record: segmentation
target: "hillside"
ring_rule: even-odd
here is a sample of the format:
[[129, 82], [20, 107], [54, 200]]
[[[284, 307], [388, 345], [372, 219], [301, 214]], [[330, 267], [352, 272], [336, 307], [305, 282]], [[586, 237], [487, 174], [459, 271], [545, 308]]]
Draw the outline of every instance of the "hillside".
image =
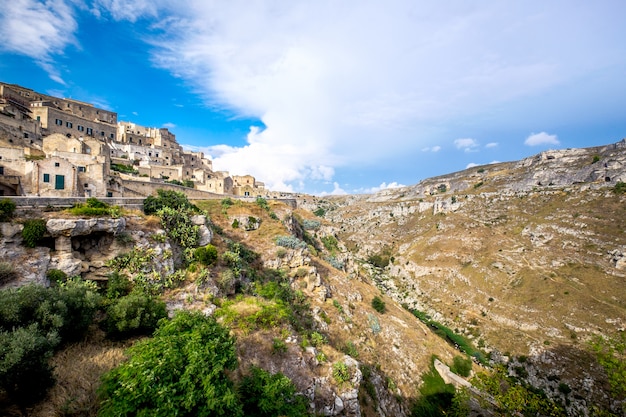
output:
[[[296, 209], [278, 201], [259, 199], [254, 204], [232, 199], [197, 201], [184, 229], [175, 224], [186, 216], [187, 204], [156, 215], [117, 208], [98, 211], [21, 209], [1, 225], [2, 290], [35, 282], [56, 288], [49, 271], [60, 271], [98, 281], [103, 295], [119, 285], [119, 275], [127, 276], [144, 296], [164, 301], [170, 317], [177, 311], [196, 311], [215, 318], [235, 340], [236, 366], [225, 374], [237, 387], [257, 368], [287, 376], [313, 415], [362, 416], [481, 415], [618, 415], [624, 411], [623, 345], [619, 345], [626, 325], [626, 192], [626, 141], [604, 147], [546, 152], [521, 161], [484, 166], [425, 180], [414, 186], [367, 195], [301, 198]], [[119, 339], [108, 334], [116, 298], [106, 298], [84, 339], [61, 346], [52, 356], [56, 381], [45, 399], [27, 410], [30, 416], [96, 416], [102, 400], [96, 394], [102, 375], [130, 359], [128, 347], [151, 340], [150, 332]], [[25, 220], [40, 218], [45, 230], [32, 249], [25, 246]], [[0, 410], [7, 415], [23, 414], [0, 389]], [[467, 378], [434, 369], [435, 357]], [[215, 248], [214, 257], [202, 263], [196, 248]], [[459, 389], [470, 381], [472, 389]]]

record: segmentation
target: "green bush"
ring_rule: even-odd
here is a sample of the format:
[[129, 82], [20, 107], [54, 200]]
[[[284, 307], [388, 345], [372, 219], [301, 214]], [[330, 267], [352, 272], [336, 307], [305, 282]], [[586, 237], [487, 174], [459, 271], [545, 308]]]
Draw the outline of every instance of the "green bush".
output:
[[460, 376], [467, 377], [470, 375], [472, 368], [472, 360], [469, 358], [465, 358], [458, 355], [453, 358], [453, 364], [450, 369], [453, 372]]
[[317, 208], [317, 209], [313, 211], [313, 214], [316, 216], [320, 217], [324, 217], [326, 210], [324, 208], [320, 207]]
[[340, 385], [349, 381], [351, 377], [349, 367], [343, 362], [338, 362], [333, 364], [332, 369], [332, 375], [335, 381]]
[[20, 327], [10, 331], [0, 331], [0, 388], [6, 392], [11, 400], [22, 409], [43, 399], [48, 391], [54, 384], [52, 369], [47, 360], [52, 356], [54, 346], [59, 342], [53, 335], [45, 336], [35, 323], [27, 327]]
[[257, 205], [264, 210], [269, 212], [270, 208], [268, 204], [267, 200], [261, 197], [257, 197], [256, 202]]
[[194, 258], [199, 262], [205, 265], [213, 265], [217, 261], [218, 257], [218, 253], [216, 247], [210, 244], [206, 245], [206, 246], [195, 249], [194, 254]]
[[157, 326], [158, 321], [163, 318], [167, 317], [166, 307], [165, 303], [149, 295], [139, 292], [131, 292], [131, 293], [116, 300], [115, 303], [109, 306], [104, 323], [105, 330], [110, 338], [120, 339], [138, 335], [148, 335], [152, 333]]
[[613, 192], [616, 194], [622, 194], [626, 193], [626, 183], [619, 181], [621, 182], [617, 182], [613, 189]]
[[314, 220], [307, 219], [303, 220], [302, 225], [305, 230], [314, 230], [318, 229], [321, 225], [321, 221], [315, 220]]
[[239, 417], [243, 415], [242, 407], [232, 383], [227, 376], [226, 371], [234, 370], [237, 365], [235, 342], [228, 329], [217, 323], [213, 317], [208, 317], [199, 312], [179, 311], [171, 321], [163, 320], [156, 331], [153, 338], [140, 341], [130, 348], [128, 361], [104, 375], [99, 391], [101, 404], [98, 416], [103, 417], [148, 416], [162, 417], [175, 416], [183, 417], [202, 416], [228, 416]]
[[199, 208], [191, 203], [189, 201], [185, 194], [181, 192], [158, 189], [157, 192], [157, 196], [148, 196], [144, 201], [144, 210], [145, 214], [155, 214], [160, 210], [166, 207], [176, 210], [181, 210], [195, 212], [200, 212]]
[[6, 198], [1, 200], [0, 201], [0, 222], [5, 222], [10, 220], [13, 216], [14, 212], [16, 208], [16, 204], [11, 200]]
[[329, 236], [323, 236], [321, 239], [322, 243], [327, 250], [332, 253], [338, 251], [338, 243], [337, 239], [333, 236], [331, 235], [327, 235]]
[[296, 390], [292, 381], [282, 373], [271, 374], [263, 369], [256, 367], [252, 367], [249, 374], [243, 378], [238, 388], [239, 394], [243, 404], [243, 411], [245, 416], [270, 417], [278, 416], [293, 417], [305, 416], [309, 415], [307, 402], [305, 397], [296, 394]]
[[107, 299], [116, 299], [127, 295], [133, 290], [133, 285], [129, 278], [125, 275], [118, 272], [113, 272], [108, 276], [106, 292]]
[[24, 227], [22, 231], [22, 234], [24, 245], [30, 248], [34, 248], [37, 244], [43, 237], [47, 230], [46, 225], [46, 221], [43, 219], [29, 219], [23, 222]]
[[375, 254], [377, 255], [372, 255], [368, 257], [368, 262], [376, 267], [380, 268], [384, 268], [388, 266], [390, 262], [390, 258], [388, 255], [380, 254]]
[[382, 314], [386, 313], [386, 307], [385, 303], [380, 297], [376, 296], [372, 299], [371, 306], [378, 312]]
[[2, 261], [4, 262], [0, 262], [0, 285], [1, 285], [10, 281], [16, 278], [17, 276], [17, 272], [16, 272], [14, 267], [11, 263]]
[[137, 174], [140, 172], [134, 168], [133, 165], [121, 164], [111, 163], [111, 167], [110, 165], [111, 170], [124, 173], [133, 174]]
[[61, 283], [66, 281], [68, 277], [66, 273], [60, 270], [56, 269], [49, 269], [46, 273], [46, 278], [52, 283]]

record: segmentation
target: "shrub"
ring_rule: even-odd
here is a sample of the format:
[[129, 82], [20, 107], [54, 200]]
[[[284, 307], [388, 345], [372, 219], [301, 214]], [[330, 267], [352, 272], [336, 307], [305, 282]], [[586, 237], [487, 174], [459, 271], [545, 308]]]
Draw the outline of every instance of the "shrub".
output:
[[297, 238], [293, 236], [278, 236], [275, 241], [278, 246], [286, 247], [292, 249], [303, 248], [307, 248], [306, 243]]
[[269, 211], [270, 209], [267, 200], [261, 197], [257, 197], [256, 202], [257, 205], [261, 208], [266, 211]]
[[317, 220], [304, 219], [302, 225], [305, 230], [315, 230], [319, 228], [321, 226], [321, 222]]
[[388, 266], [390, 262], [390, 258], [388, 255], [380, 254], [375, 254], [377, 255], [372, 255], [368, 257], [368, 262], [378, 268], [384, 268]]
[[332, 375], [336, 382], [340, 385], [349, 381], [351, 377], [350, 375], [350, 371], [347, 365], [343, 362], [338, 362], [333, 364], [332, 369]]
[[135, 169], [132, 165], [122, 164], [111, 163], [111, 167], [110, 165], [111, 170], [124, 173], [133, 174], [137, 174], [140, 172], [139, 171]]
[[594, 155], [592, 160], [592, 164], [594, 164], [600, 161], [600, 156], [598, 155]]
[[279, 372], [273, 375], [263, 369], [253, 366], [250, 370], [250, 374], [243, 378], [238, 388], [240, 398], [242, 399], [244, 415], [250, 416], [267, 417], [281, 416], [290, 417], [296, 417], [309, 415], [307, 402], [305, 397], [296, 394], [296, 390], [292, 381], [283, 374]]
[[333, 252], [338, 251], [338, 243], [337, 239], [333, 236], [332, 235], [328, 235], [321, 238], [321, 240], [324, 246], [329, 252]]
[[37, 244], [43, 237], [47, 230], [46, 227], [46, 221], [43, 219], [29, 219], [24, 222], [24, 227], [22, 231], [22, 235], [25, 246], [32, 248], [34, 248]]
[[43, 399], [49, 389], [54, 383], [52, 368], [47, 361], [51, 357], [54, 347], [58, 342], [53, 335], [46, 338], [35, 323], [29, 326], [17, 328], [11, 331], [0, 331], [0, 387], [8, 394], [9, 398], [23, 409], [27, 406], [35, 403]]
[[237, 228], [239, 228], [240, 223], [238, 219], [234, 219], [231, 226], [236, 229]]
[[466, 377], [470, 375], [472, 368], [472, 360], [469, 358], [465, 358], [458, 355], [453, 358], [453, 364], [450, 369], [453, 372], [461, 376]]
[[317, 208], [317, 209], [313, 211], [313, 214], [316, 216], [320, 217], [324, 217], [326, 210], [324, 208], [320, 207]]
[[188, 198], [181, 192], [158, 189], [157, 192], [157, 196], [148, 196], [144, 201], [144, 210], [145, 214], [155, 214], [163, 208], [167, 207], [176, 210], [189, 210], [195, 212], [200, 212], [199, 208], [189, 202]]
[[52, 283], [61, 283], [66, 281], [67, 279], [67, 275], [65, 272], [58, 269], [49, 269], [46, 273], [46, 278]]
[[205, 265], [213, 265], [217, 261], [218, 257], [218, 253], [216, 247], [210, 244], [206, 245], [206, 246], [195, 249], [194, 254], [194, 258], [199, 262]]
[[231, 416], [238, 417], [243, 415], [242, 407], [232, 383], [226, 375], [226, 371], [235, 369], [237, 365], [235, 342], [228, 329], [217, 323], [213, 317], [208, 317], [199, 312], [179, 311], [171, 321], [163, 320], [156, 331], [153, 338], [140, 341], [130, 348], [128, 361], [104, 375], [99, 391], [101, 399], [100, 417], [140, 416]]
[[626, 183], [619, 181], [621, 182], [617, 182], [613, 189], [613, 192], [616, 194], [622, 194], [626, 193]]
[[0, 262], [0, 285], [1, 285], [10, 281], [16, 278], [17, 276], [15, 269], [11, 263], [2, 261], [4, 262]]
[[129, 278], [125, 275], [118, 272], [114, 272], [109, 275], [107, 282], [106, 294], [107, 298], [112, 299], [116, 299], [128, 295], [132, 291], [133, 285]]
[[11, 200], [6, 198], [1, 200], [0, 201], [0, 222], [5, 222], [10, 220], [13, 216], [14, 212], [16, 208], [16, 204]]
[[120, 298], [107, 309], [107, 315], [104, 325], [108, 336], [114, 338], [124, 338], [136, 335], [147, 335], [152, 333], [157, 326], [158, 321], [167, 316], [165, 303], [153, 297], [140, 292], [133, 292]]
[[355, 344], [351, 341], [348, 341], [343, 349], [344, 353], [356, 359], [358, 358], [359, 354]]
[[376, 296], [372, 299], [371, 306], [378, 312], [382, 314], [386, 313], [386, 307], [385, 303], [380, 297]]

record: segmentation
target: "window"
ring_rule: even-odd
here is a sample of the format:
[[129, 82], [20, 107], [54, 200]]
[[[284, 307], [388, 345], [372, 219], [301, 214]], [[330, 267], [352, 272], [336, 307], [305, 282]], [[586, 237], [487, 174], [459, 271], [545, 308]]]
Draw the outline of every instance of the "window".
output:
[[56, 167], [60, 167], [60, 163], [59, 162], [55, 162], [54, 165]]
[[84, 131], [84, 127], [80, 125], [78, 125], [77, 128], [78, 131]]
[[4, 167], [0, 166], [0, 175], [4, 175]]
[[55, 119], [55, 124], [59, 126], [62, 126], [63, 125], [63, 121], [60, 119]]
[[43, 176], [43, 182], [45, 183], [49, 183], [50, 181], [50, 174], [44, 173]]
[[93, 135], [93, 129], [88, 127], [86, 131], [87, 135]]
[[114, 133], [111, 133], [110, 136], [111, 139], [114, 139]]
[[59, 190], [64, 189], [64, 175], [56, 175], [55, 178], [55, 189]]
[[103, 137], [105, 136], [105, 132], [103, 130], [101, 133], [102, 138]]
[[39, 121], [41, 120], [41, 116], [37, 116], [36, 120]]
[[68, 122], [70, 121], [66, 122], [66, 127], [68, 128], [72, 128], [73, 126], [72, 122]]
[[89, 188], [89, 184], [87, 183], [85, 183], [84, 186], [84, 188]]
[[78, 167], [78, 172], [85, 172], [85, 167], [83, 166], [78, 166], [77, 169]]
[[29, 138], [29, 134], [28, 133], [24, 133], [24, 138]]

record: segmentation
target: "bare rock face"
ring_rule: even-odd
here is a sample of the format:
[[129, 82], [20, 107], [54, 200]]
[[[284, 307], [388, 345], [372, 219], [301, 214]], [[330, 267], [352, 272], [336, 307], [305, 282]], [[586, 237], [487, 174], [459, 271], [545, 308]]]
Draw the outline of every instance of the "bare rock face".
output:
[[192, 224], [199, 226], [199, 239], [198, 246], [204, 246], [211, 243], [213, 235], [211, 229], [208, 228], [206, 224], [206, 216], [202, 215], [195, 215], [191, 217]]
[[94, 218], [92, 219], [49, 219], [46, 224], [47, 230], [51, 237], [66, 236], [73, 236], [86, 235], [98, 232], [102, 232], [116, 234], [124, 230], [126, 225], [126, 218], [119, 218], [115, 219], [109, 218]]

